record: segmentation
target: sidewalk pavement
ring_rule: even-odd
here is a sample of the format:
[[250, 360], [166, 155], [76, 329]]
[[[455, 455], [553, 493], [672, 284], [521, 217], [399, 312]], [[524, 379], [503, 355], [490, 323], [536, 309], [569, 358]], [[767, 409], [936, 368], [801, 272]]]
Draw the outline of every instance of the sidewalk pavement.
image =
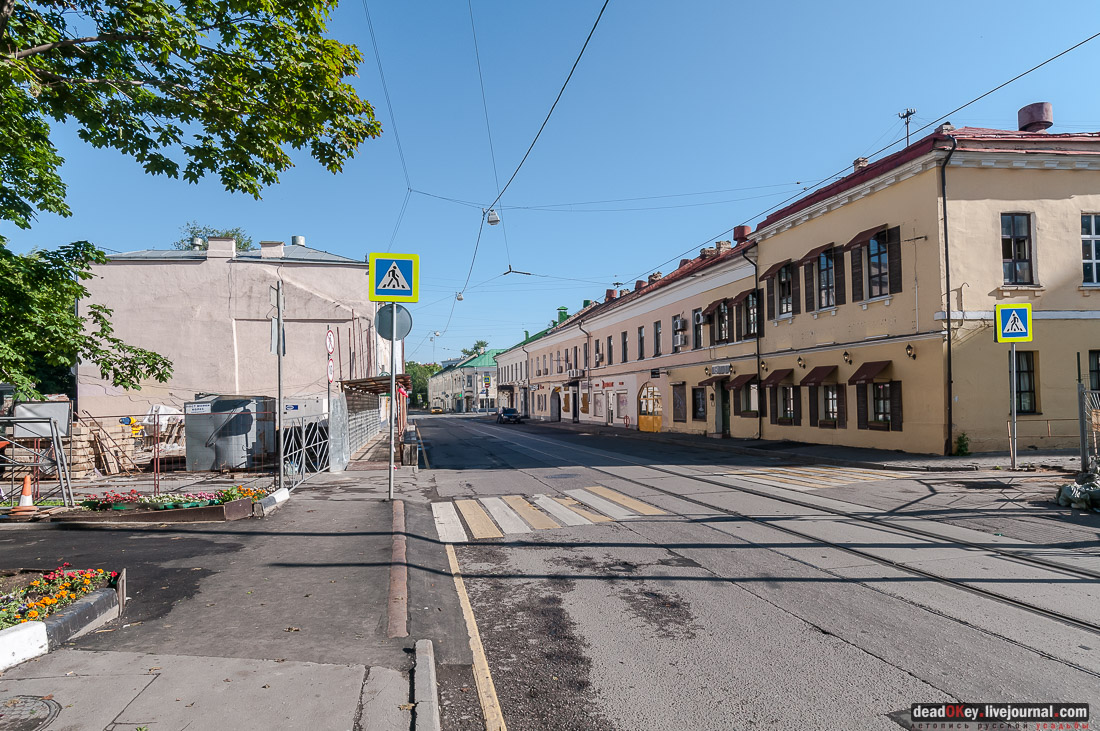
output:
[[408, 637], [389, 637], [387, 614], [395, 590], [390, 587], [394, 504], [386, 501], [386, 471], [321, 474], [301, 485], [283, 507], [267, 519], [220, 523], [0, 532], [0, 549], [8, 566], [51, 567], [62, 561], [92, 568], [128, 568], [130, 599], [123, 618], [50, 654], [0, 674], [0, 706], [13, 696], [43, 696], [59, 714], [50, 729], [132, 730], [144, 726], [152, 731], [193, 729], [409, 729], [412, 718], [411, 677], [416, 639], [434, 639], [445, 656], [469, 662], [452, 636], [461, 621], [452, 585], [437, 574], [447, 561], [435, 538], [425, 492], [412, 468], [397, 471], [397, 496], [405, 504], [409, 571], [408, 586], [399, 588], [409, 601]]
[[[770, 440], [736, 439], [721, 439], [692, 434], [672, 433], [650, 433], [619, 427], [584, 423], [529, 421], [525, 424], [594, 434], [646, 440], [761, 456], [784, 458], [801, 462], [882, 469], [946, 472], [952, 471], [1009, 470], [1011, 465], [1009, 452], [1000, 452], [973, 454], [963, 457], [915, 454], [888, 450]], [[1080, 471], [1080, 456], [1077, 450], [1029, 451], [1018, 455], [1017, 469], [1044, 469], [1076, 474]]]

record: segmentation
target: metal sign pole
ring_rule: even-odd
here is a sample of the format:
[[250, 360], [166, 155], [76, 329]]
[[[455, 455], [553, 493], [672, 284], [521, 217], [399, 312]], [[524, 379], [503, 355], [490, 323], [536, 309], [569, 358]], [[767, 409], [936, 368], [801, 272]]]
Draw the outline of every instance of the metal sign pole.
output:
[[1010, 356], [1011, 360], [1010, 369], [1010, 396], [1011, 408], [1010, 447], [1011, 469], [1015, 470], [1017, 466], [1017, 394], [1018, 387], [1017, 380], [1017, 370], [1016, 345], [1014, 341], [1010, 347]]
[[280, 490], [283, 486], [284, 457], [283, 408], [283, 354], [285, 346], [283, 328], [283, 284], [280, 279], [277, 283], [277, 335], [276, 340], [277, 362], [277, 413], [276, 418], [277, 440], [277, 467], [276, 488]]
[[329, 428], [331, 433], [331, 388], [332, 382], [328, 375], [328, 362], [331, 356], [328, 352], [327, 340], [329, 330], [331, 329], [331, 325], [326, 325], [326, 353], [325, 357], [326, 371], [326, 379], [327, 383], [326, 392], [326, 413], [329, 417], [330, 423]]
[[392, 317], [391, 328], [390, 386], [390, 404], [389, 469], [388, 498], [391, 502], [394, 498], [394, 481], [395, 461], [394, 456], [395, 442], [394, 438], [395, 432], [396, 410], [396, 375], [395, 364], [397, 333], [397, 303], [390, 303]]

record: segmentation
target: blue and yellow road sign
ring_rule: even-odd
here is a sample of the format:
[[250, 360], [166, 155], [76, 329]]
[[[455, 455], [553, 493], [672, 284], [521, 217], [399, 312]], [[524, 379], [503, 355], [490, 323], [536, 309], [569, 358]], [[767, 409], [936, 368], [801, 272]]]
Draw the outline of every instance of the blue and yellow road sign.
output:
[[371, 279], [371, 286], [369, 292], [369, 300], [379, 302], [418, 302], [419, 264], [418, 256], [414, 254], [380, 254], [370, 253], [369, 258], [369, 275]]
[[1031, 304], [997, 304], [995, 308], [995, 333], [997, 342], [1031, 342], [1033, 338], [1033, 327], [1032, 308]]

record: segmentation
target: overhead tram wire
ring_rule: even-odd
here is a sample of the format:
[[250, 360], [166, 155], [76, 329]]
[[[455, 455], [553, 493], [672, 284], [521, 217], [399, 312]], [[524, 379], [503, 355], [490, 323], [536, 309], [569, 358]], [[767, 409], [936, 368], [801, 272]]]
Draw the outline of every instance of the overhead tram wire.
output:
[[513, 181], [525, 162], [542, 133], [569, 83], [608, 5], [610, 0], [605, 0], [597, 17], [588, 35], [557, 96], [529, 147], [509, 179], [488, 208], [494, 208]]
[[[972, 105], [990, 95], [1099, 37], [1099, 31], [1081, 41], [987, 91], [918, 128], [911, 133], [914, 136], [945, 120], [952, 115]], [[752, 215], [742, 222], [713, 237], [706, 239], [703, 244], [707, 243], [731, 232], [739, 225], [746, 225], [750, 222], [774, 211], [803, 194], [814, 190], [824, 183], [842, 177], [850, 169], [846, 166], [833, 174], [820, 179], [796, 194], [759, 213]], [[639, 277], [650, 271], [654, 271], [678, 259], [698, 248], [694, 246], [637, 276]], [[865, 157], [872, 158], [904, 141], [906, 137], [901, 137]]]
[[[474, 50], [479, 79], [487, 137], [490, 149], [492, 168], [494, 176], [495, 187], [498, 192], [498, 199], [501, 192], [497, 165], [495, 157], [495, 151], [491, 131], [488, 113], [484, 79], [481, 64], [472, 5], [472, 0], [468, 0], [468, 6]], [[503, 232], [507, 263], [511, 268], [510, 251], [507, 236], [506, 222], [502, 220], [501, 227]]]
[[383, 90], [393, 127], [393, 132], [406, 185], [406, 192], [387, 248], [387, 252], [391, 250], [401, 226], [413, 190], [398, 130], [397, 121], [385, 76], [379, 49], [369, 9], [367, 0], [361, 0], [366, 19]]

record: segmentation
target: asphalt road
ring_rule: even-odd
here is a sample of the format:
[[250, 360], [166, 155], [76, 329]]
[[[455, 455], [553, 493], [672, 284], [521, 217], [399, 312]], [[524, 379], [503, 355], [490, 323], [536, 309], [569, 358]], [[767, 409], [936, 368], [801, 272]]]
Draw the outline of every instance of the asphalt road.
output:
[[[1086, 625], [1100, 621], [1096, 580], [1037, 564], [1026, 564], [960, 541], [989, 541], [996, 551], [1023, 552], [1085, 571], [1097, 568], [1095, 554], [1060, 546], [1054, 556], [1024, 541], [953, 525], [947, 510], [933, 529], [945, 537], [922, 536], [826, 511], [858, 509], [860, 490], [877, 496], [918, 488], [913, 478], [828, 472], [763, 458], [637, 440], [592, 436], [533, 424], [500, 426], [487, 420], [436, 416], [417, 420], [427, 447], [434, 501], [513, 495], [566, 497], [565, 491], [602, 486], [661, 510], [663, 514], [473, 540], [456, 548], [505, 720], [511, 729], [616, 729], [634, 731], [677, 729], [897, 729], [911, 703], [921, 701], [1100, 702], [1100, 636]], [[469, 676], [441, 674], [444, 729], [485, 728], [472, 708]], [[991, 476], [948, 476], [954, 485]], [[1058, 619], [1061, 613], [1078, 619], [1077, 626]], [[805, 484], [812, 474], [822, 475], [820, 484]], [[977, 592], [995, 591], [1004, 601]]]

